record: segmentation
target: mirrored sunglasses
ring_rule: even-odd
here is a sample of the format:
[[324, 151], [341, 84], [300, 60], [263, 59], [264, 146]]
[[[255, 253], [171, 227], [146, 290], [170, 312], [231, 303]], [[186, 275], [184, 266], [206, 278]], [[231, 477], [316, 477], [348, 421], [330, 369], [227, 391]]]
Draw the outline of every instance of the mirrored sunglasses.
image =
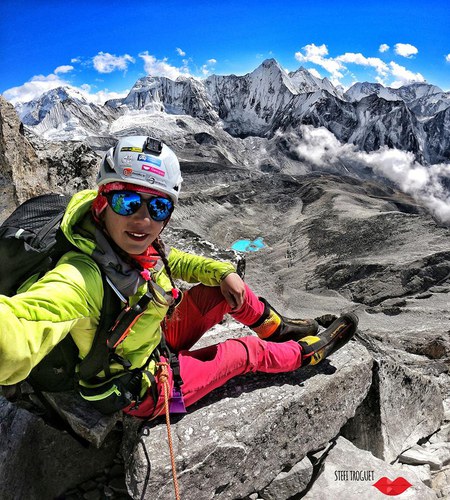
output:
[[127, 191], [114, 191], [109, 193], [104, 194], [112, 210], [117, 214], [123, 216], [128, 216], [136, 213], [143, 204], [146, 204], [150, 217], [156, 221], [166, 221], [170, 216], [174, 207], [172, 200], [163, 197], [155, 196], [145, 200], [140, 193]]

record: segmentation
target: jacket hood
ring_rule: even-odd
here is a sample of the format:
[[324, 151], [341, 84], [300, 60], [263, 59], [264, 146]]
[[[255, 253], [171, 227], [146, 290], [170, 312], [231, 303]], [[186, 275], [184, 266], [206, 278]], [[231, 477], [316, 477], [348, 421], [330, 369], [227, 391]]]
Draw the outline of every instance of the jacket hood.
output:
[[136, 294], [138, 290], [145, 282], [138, 269], [122, 259], [114, 250], [104, 232], [94, 224], [93, 219], [90, 215], [92, 203], [98, 194], [96, 190], [86, 190], [75, 194], [70, 201], [65, 212], [61, 225], [61, 229], [68, 240], [82, 252], [92, 257], [120, 293], [125, 297], [130, 297]]
[[97, 190], [84, 190], [73, 195], [67, 207], [61, 223], [61, 229], [68, 240], [76, 247], [84, 253], [88, 255], [92, 255], [96, 247], [95, 238], [95, 226], [91, 220], [86, 215], [90, 213], [92, 203], [97, 195]]

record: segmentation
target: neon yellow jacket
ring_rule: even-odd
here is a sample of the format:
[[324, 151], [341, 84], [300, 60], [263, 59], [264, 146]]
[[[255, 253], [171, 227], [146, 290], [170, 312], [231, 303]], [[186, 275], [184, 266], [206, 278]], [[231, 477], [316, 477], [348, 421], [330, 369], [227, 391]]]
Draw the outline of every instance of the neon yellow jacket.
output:
[[[9, 385], [24, 380], [30, 372], [54, 346], [70, 333], [78, 347], [82, 358], [89, 352], [99, 320], [103, 297], [103, 283], [99, 266], [91, 257], [96, 247], [95, 230], [88, 216], [91, 204], [96, 195], [96, 191], [86, 190], [74, 195], [67, 208], [61, 226], [65, 236], [80, 250], [68, 252], [60, 259], [57, 266], [23, 292], [11, 297], [0, 295], [0, 385]], [[130, 361], [133, 368], [141, 367], [160, 342], [160, 324], [168, 309], [168, 305], [162, 305], [152, 301], [143, 316], [136, 322], [128, 336], [117, 349], [117, 353]], [[192, 283], [200, 282], [208, 286], [217, 286], [224, 277], [235, 271], [232, 264], [189, 254], [172, 248], [168, 258], [173, 278]], [[163, 266], [157, 266], [152, 272], [152, 280], [170, 293], [171, 284]], [[135, 304], [145, 292], [146, 286], [142, 285], [134, 296], [129, 298], [130, 304]], [[121, 365], [112, 365], [111, 372], [116, 373], [122, 370]], [[155, 364], [149, 364], [150, 371], [155, 372]]]

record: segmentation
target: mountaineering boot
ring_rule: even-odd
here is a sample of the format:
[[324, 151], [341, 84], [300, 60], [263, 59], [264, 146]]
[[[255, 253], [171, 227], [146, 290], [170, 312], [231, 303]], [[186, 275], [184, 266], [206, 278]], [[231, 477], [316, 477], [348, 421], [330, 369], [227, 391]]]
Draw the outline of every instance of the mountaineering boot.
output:
[[309, 364], [313, 365], [317, 364], [347, 343], [353, 336], [357, 330], [358, 320], [356, 315], [349, 312], [336, 319], [329, 327], [317, 336], [306, 336], [298, 341], [302, 349], [302, 366]]
[[306, 336], [316, 334], [319, 328], [318, 322], [313, 319], [290, 319], [285, 317], [280, 314], [264, 299], [260, 297], [259, 300], [264, 303], [265, 307], [264, 311], [260, 319], [255, 323], [249, 326], [261, 339], [276, 342], [284, 342], [289, 340], [293, 340], [297, 341]]

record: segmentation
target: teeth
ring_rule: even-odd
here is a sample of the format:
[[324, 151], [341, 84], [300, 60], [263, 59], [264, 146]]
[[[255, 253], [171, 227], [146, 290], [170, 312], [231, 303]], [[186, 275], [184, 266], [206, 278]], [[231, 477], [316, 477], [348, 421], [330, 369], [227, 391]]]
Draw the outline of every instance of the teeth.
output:
[[130, 232], [131, 235], [137, 237], [143, 237], [147, 235], [144, 233], [138, 233]]

